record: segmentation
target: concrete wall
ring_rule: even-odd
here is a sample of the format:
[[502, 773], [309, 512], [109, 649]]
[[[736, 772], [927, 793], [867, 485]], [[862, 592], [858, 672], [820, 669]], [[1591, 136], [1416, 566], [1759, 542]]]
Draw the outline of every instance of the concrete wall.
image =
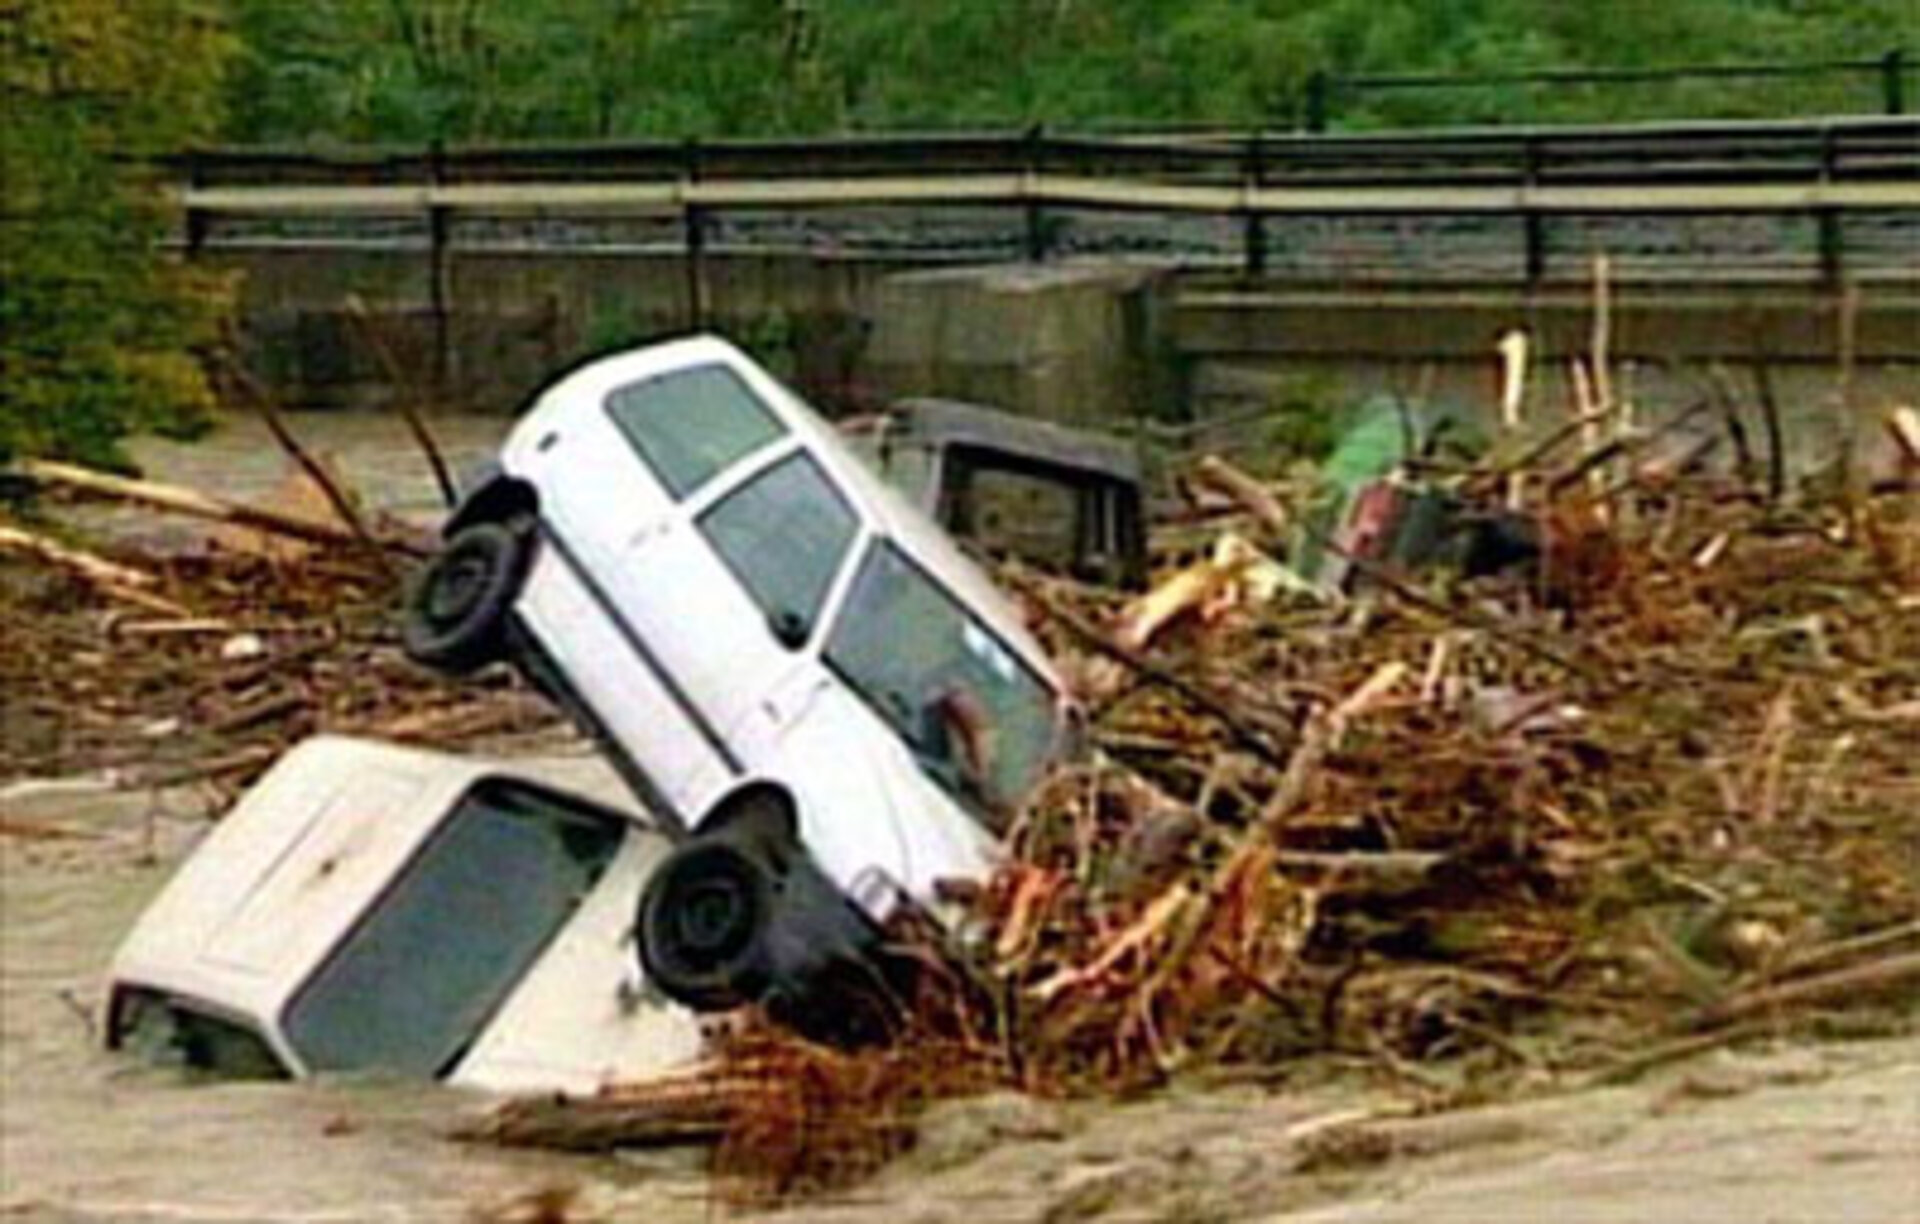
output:
[[882, 281], [873, 299], [872, 330], [861, 366], [874, 385], [893, 395], [940, 395], [995, 404], [1035, 415], [1078, 424], [1108, 423], [1156, 412], [1155, 343], [1152, 333], [1152, 300], [1164, 293], [1167, 274], [1114, 262], [973, 267], [898, 274]]
[[[380, 365], [357, 338], [345, 307], [349, 294], [358, 295], [415, 385], [450, 405], [510, 413], [553, 374], [594, 354], [690, 331], [693, 291], [684, 259], [672, 254], [504, 252], [460, 253], [447, 268], [444, 371], [427, 252], [312, 246], [227, 248], [207, 256], [212, 264], [242, 273], [242, 329], [249, 364], [265, 376], [289, 405], [317, 408], [378, 404], [392, 394]], [[721, 255], [705, 260], [699, 291], [705, 325], [753, 348], [807, 392], [833, 400], [861, 397], [857, 367], [877, 284], [902, 267], [896, 261]]]
[[[940, 394], [991, 402], [1063, 421], [1112, 424], [1143, 416], [1205, 422], [1288, 405], [1341, 403], [1375, 391], [1440, 395], [1483, 406], [1495, 397], [1494, 343], [1507, 328], [1525, 327], [1535, 339], [1535, 404], [1559, 412], [1568, 401], [1566, 359], [1589, 348], [1593, 303], [1581, 287], [1531, 293], [1506, 285], [1388, 289], [1298, 285], [1108, 261], [932, 268], [895, 260], [791, 254], [710, 254], [696, 287], [678, 253], [460, 251], [446, 271], [444, 399], [461, 406], [510, 412], [557, 371], [591, 354], [687, 331], [697, 293], [706, 325], [753, 349], [815, 401], [836, 408], [863, 408], [902, 394]], [[318, 407], [379, 402], [393, 392], [348, 325], [344, 304], [350, 292], [364, 299], [419, 388], [431, 387], [439, 364], [433, 286], [425, 252], [333, 248], [226, 249], [211, 257], [247, 273], [242, 307], [251, 360], [292, 404]], [[1623, 387], [1650, 408], [1696, 400], [1719, 365], [1739, 395], [1752, 396], [1750, 365], [1764, 357], [1782, 403], [1815, 434], [1831, 426], [1842, 317], [1835, 296], [1793, 285], [1628, 284], [1615, 290], [1611, 348]], [[1855, 402], [1870, 408], [1895, 400], [1920, 404], [1920, 289], [1890, 282], [1863, 289], [1854, 323]]]
[[[1445, 399], [1491, 412], [1499, 398], [1500, 370], [1494, 346], [1507, 329], [1524, 328], [1532, 341], [1529, 404], [1534, 413], [1564, 417], [1574, 402], [1568, 360], [1591, 351], [1594, 313], [1591, 293], [1573, 289], [1530, 294], [1496, 288], [1354, 293], [1331, 288], [1250, 286], [1227, 279], [1188, 278], [1168, 311], [1171, 348], [1179, 355], [1181, 398], [1199, 425], [1195, 443], [1232, 451], [1254, 448], [1278, 430], [1271, 419], [1249, 426], [1262, 409], [1284, 414], [1285, 405], [1351, 401], [1373, 394]], [[1613, 294], [1609, 346], [1617, 393], [1653, 414], [1723, 395], [1736, 404], [1757, 405], [1756, 367], [1762, 364], [1800, 461], [1817, 464], [1844, 432], [1841, 403], [1842, 310], [1837, 296], [1792, 286], [1619, 286]], [[1849, 397], [1873, 434], [1879, 413], [1890, 403], [1920, 403], [1920, 294], [1887, 284], [1861, 291], [1853, 321], [1854, 372]]]

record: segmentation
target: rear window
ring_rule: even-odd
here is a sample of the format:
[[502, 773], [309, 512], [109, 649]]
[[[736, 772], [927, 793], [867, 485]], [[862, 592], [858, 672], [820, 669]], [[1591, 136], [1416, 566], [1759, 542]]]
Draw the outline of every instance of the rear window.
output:
[[617, 853], [626, 827], [621, 819], [506, 780], [490, 779], [477, 784], [289, 1005], [283, 1023], [292, 1046], [315, 1072], [378, 1069], [424, 1076], [442, 1076], [451, 1070], [550, 942], [571, 918]]
[[684, 499], [730, 465], [784, 435], [784, 428], [767, 407], [733, 371], [714, 365], [671, 373], [618, 390], [608, 397], [607, 410], [615, 424], [676, 500]]

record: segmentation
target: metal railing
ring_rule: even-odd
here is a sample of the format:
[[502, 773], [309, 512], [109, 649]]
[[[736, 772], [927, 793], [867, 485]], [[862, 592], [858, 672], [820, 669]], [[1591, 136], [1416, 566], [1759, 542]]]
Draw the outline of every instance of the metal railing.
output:
[[1043, 173], [1096, 178], [1138, 177], [1163, 184], [1354, 188], [1500, 185], [1815, 182], [1913, 177], [1920, 162], [1920, 118], [1849, 118], [1779, 122], [1717, 122], [1579, 127], [1481, 128], [1313, 136], [1262, 131], [1140, 135], [1085, 134], [1034, 127], [1022, 132], [918, 134], [817, 139], [591, 143], [349, 150], [337, 153], [263, 148], [207, 149], [172, 158], [169, 165], [194, 189], [251, 187], [716, 182], [751, 180], [929, 178]]
[[427, 217], [432, 245], [440, 250], [456, 217], [650, 217], [677, 220], [691, 260], [701, 255], [711, 221], [725, 212], [811, 212], [848, 208], [935, 209], [954, 206], [1019, 210], [1027, 259], [1048, 258], [1053, 212], [1147, 213], [1232, 219], [1241, 228], [1240, 258], [1250, 274], [1267, 268], [1267, 223], [1275, 217], [1487, 217], [1520, 222], [1527, 280], [1536, 282], [1546, 269], [1546, 223], [1556, 217], [1799, 215], [1819, 226], [1820, 270], [1836, 284], [1846, 269], [1841, 217], [1849, 212], [1902, 213], [1920, 210], [1920, 116], [1758, 123], [1732, 122], [1305, 136], [1263, 132], [1125, 136], [1029, 131], [774, 141], [654, 142], [315, 152], [253, 149], [203, 150], [174, 160], [190, 249], [199, 249], [217, 217]]

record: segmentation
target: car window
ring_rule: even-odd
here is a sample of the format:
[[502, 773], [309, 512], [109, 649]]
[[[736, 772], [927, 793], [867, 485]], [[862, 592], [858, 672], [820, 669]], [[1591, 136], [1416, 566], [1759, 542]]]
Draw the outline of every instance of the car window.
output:
[[131, 989], [115, 997], [111, 1015], [111, 1044], [129, 1049], [142, 1060], [156, 1065], [184, 1067], [236, 1079], [288, 1079], [288, 1072], [261, 1035], [244, 1025], [213, 1015], [197, 1007], [149, 990]]
[[887, 542], [879, 542], [867, 552], [839, 612], [824, 654], [825, 661], [898, 732], [935, 780], [994, 816], [1003, 814], [1036, 783], [1055, 745], [1057, 700], [1050, 687], [957, 599]]
[[615, 424], [676, 500], [685, 499], [726, 467], [785, 434], [784, 426], [735, 373], [717, 364], [674, 372], [620, 389], [608, 397], [607, 410]]
[[798, 452], [767, 469], [721, 499], [700, 517], [701, 529], [771, 623], [791, 616], [795, 632], [808, 637], [833, 578], [854, 539], [858, 519], [812, 457]]
[[284, 1030], [298, 1055], [315, 1071], [378, 1069], [425, 1076], [448, 1074], [597, 882], [621, 845], [625, 825], [621, 819], [503, 779], [477, 782], [384, 894], [295, 996], [284, 1017]]

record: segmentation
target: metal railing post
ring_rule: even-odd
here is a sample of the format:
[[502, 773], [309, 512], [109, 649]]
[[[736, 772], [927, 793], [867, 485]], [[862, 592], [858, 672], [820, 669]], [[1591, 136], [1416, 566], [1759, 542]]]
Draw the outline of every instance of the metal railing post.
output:
[[[1544, 279], [1547, 265], [1545, 218], [1537, 209], [1529, 206], [1523, 209], [1524, 256], [1525, 284], [1529, 291], [1537, 289]], [[1539, 184], [1541, 166], [1541, 155], [1537, 139], [1528, 135], [1523, 141], [1523, 187], [1530, 190]]]
[[1023, 161], [1025, 170], [1023, 192], [1025, 254], [1028, 262], [1041, 263], [1047, 259], [1049, 243], [1043, 206], [1037, 194], [1038, 181], [1044, 169], [1045, 139], [1044, 124], [1036, 123], [1025, 132]]
[[[205, 211], [188, 206], [184, 212], [184, 228], [185, 253], [188, 260], [195, 260], [202, 254], [210, 229], [210, 220]], [[190, 192], [202, 186], [204, 177], [201, 155], [196, 151], [190, 151], [187, 157], [187, 184]]]
[[[1845, 275], [1843, 220], [1839, 209], [1829, 206], [1818, 209], [1815, 216], [1821, 280], [1830, 289], [1838, 290], [1842, 285]], [[1828, 125], [1820, 131], [1818, 180], [1823, 186], [1834, 181], [1837, 161], [1836, 135]]]
[[1907, 70], [1906, 53], [1902, 48], [1887, 51], [1881, 61], [1883, 99], [1885, 114], [1896, 116], [1905, 114], [1905, 74]]
[[[706, 219], [704, 207], [683, 200], [684, 270], [687, 327], [697, 332], [705, 327], [707, 318], [705, 254]], [[698, 139], [688, 138], [684, 146], [683, 182], [690, 185], [700, 181], [700, 151]]]
[[[451, 338], [451, 209], [442, 204], [429, 203], [427, 219], [429, 244], [429, 296], [432, 327], [432, 380], [436, 399], [443, 398], [451, 380], [452, 347]], [[429, 187], [438, 187], [444, 180], [444, 144], [437, 138], [429, 145], [427, 166]]]
[[[1249, 201], [1243, 220], [1244, 270], [1248, 277], [1257, 277], [1265, 273], [1267, 262], [1267, 244], [1263, 214]], [[1264, 179], [1265, 151], [1262, 133], [1257, 130], [1248, 140], [1243, 163], [1243, 184], [1250, 194], [1261, 187]]]
[[1324, 70], [1316, 70], [1307, 79], [1305, 93], [1305, 123], [1307, 131], [1321, 134], [1327, 130], [1330, 114], [1331, 77]]

